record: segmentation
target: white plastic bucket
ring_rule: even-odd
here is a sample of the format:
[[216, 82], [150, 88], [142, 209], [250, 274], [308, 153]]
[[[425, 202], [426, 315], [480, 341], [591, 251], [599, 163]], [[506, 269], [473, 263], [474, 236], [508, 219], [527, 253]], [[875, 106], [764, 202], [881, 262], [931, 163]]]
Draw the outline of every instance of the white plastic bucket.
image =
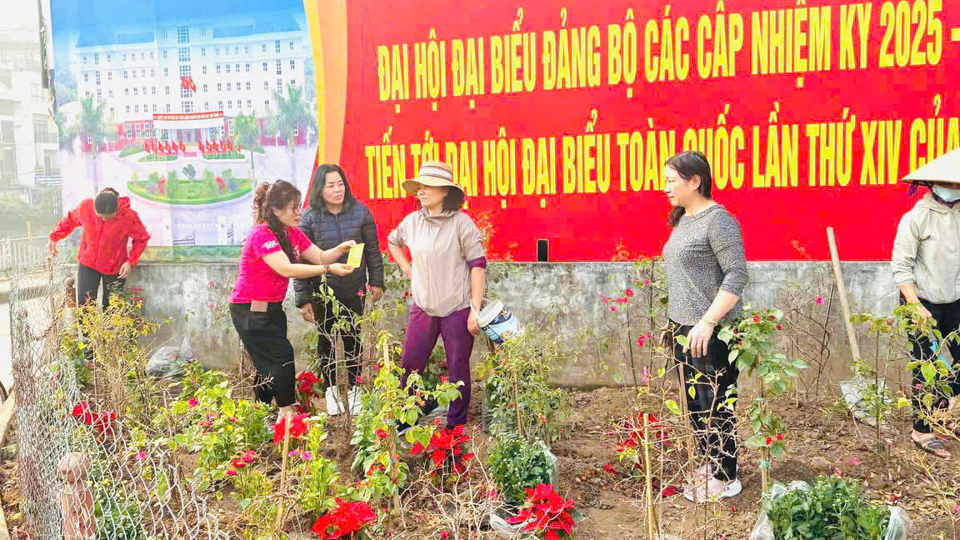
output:
[[512, 313], [505, 308], [504, 304], [500, 301], [493, 301], [483, 308], [478, 315], [478, 322], [480, 327], [493, 342], [498, 345], [502, 344], [509, 336], [522, 330], [522, 326]]

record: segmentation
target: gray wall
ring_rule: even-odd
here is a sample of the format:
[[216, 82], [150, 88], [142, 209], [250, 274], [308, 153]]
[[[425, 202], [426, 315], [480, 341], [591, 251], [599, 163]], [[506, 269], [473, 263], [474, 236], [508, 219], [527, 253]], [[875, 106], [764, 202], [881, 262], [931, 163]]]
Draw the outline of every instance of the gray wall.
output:
[[[570, 356], [555, 378], [558, 384], [582, 387], [614, 384], [629, 379], [641, 365], [657, 366], [663, 359], [653, 357], [649, 347], [635, 350], [634, 369], [630, 371], [626, 345], [648, 330], [651, 324], [649, 317], [634, 315], [628, 334], [621, 314], [613, 316], [599, 298], [600, 293], [613, 297], [635, 274], [633, 263], [531, 263], [513, 266], [521, 269], [490, 287], [489, 295], [501, 299], [526, 326], [544, 328], [542, 333], [561, 337]], [[188, 338], [196, 357], [211, 367], [227, 367], [237, 363], [238, 339], [232, 327], [226, 301], [236, 273], [236, 263], [144, 263], [135, 269], [128, 285], [144, 289], [146, 316], [157, 319], [168, 319], [157, 343], [178, 344], [183, 335]], [[816, 317], [829, 317], [831, 365], [827, 371], [839, 376], [845, 372], [849, 351], [842, 324], [838, 299], [816, 307], [811, 300], [819, 294], [829, 299], [833, 281], [830, 263], [794, 262], [759, 262], [749, 264], [750, 280], [744, 300], [757, 306], [782, 308], [804, 304], [802, 309]], [[889, 312], [897, 303], [897, 289], [891, 278], [888, 263], [852, 262], [841, 264], [853, 312]], [[298, 363], [305, 359], [302, 351], [302, 336], [310, 331], [291, 302], [292, 289], [288, 298], [289, 335], [298, 351]], [[505, 268], [491, 268], [492, 274]]]

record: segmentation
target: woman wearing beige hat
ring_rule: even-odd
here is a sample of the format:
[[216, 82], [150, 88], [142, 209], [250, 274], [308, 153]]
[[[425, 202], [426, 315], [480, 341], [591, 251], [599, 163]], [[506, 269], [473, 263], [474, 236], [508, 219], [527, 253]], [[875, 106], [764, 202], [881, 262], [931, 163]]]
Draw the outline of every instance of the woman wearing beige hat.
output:
[[[904, 181], [912, 183], [909, 193], [914, 194], [921, 185], [930, 189], [902, 219], [898, 228], [892, 256], [893, 276], [901, 291], [901, 301], [917, 305], [920, 315], [936, 321], [936, 327], [944, 338], [960, 329], [960, 150], [955, 150], [930, 163], [907, 176]], [[932, 408], [941, 410], [947, 406], [950, 395], [957, 396], [960, 391], [960, 343], [955, 339], [945, 340], [954, 364], [946, 382], [951, 392], [935, 389], [923, 391], [926, 381], [919, 366], [913, 370], [913, 401], [914, 421], [912, 439], [921, 449], [941, 457], [950, 457], [950, 453], [936, 436], [927, 420], [932, 410], [922, 401], [923, 393], [932, 391], [935, 397]], [[913, 355], [916, 360], [929, 361], [941, 356], [937, 346], [925, 335], [910, 335]], [[960, 426], [951, 425], [947, 427], [960, 437]]]
[[[443, 338], [451, 382], [462, 382], [461, 397], [450, 404], [447, 420], [448, 427], [466, 424], [471, 392], [470, 361], [475, 336], [480, 333], [477, 315], [484, 295], [486, 259], [480, 230], [469, 216], [461, 211], [465, 198], [464, 190], [455, 182], [450, 165], [443, 162], [424, 162], [417, 177], [404, 183], [404, 190], [417, 198], [420, 208], [407, 216], [388, 237], [389, 251], [406, 276], [411, 279], [412, 306], [405, 337], [402, 365], [405, 370], [403, 385], [412, 371], [423, 372], [439, 336]], [[410, 248], [412, 263], [405, 255], [403, 247]]]

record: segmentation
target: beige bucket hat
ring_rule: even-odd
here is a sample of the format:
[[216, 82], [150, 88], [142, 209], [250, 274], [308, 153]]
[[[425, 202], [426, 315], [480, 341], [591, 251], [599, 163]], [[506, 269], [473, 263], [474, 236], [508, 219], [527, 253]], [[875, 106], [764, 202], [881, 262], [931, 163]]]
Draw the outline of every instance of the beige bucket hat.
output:
[[451, 166], [445, 162], [437, 161], [429, 161], [422, 163], [417, 177], [412, 179], [407, 180], [403, 183], [403, 187], [407, 194], [415, 195], [421, 185], [439, 187], [452, 187], [463, 191], [462, 187], [454, 182], [454, 176]]
[[955, 149], [939, 157], [907, 175], [902, 181], [910, 183], [960, 183], [960, 149]]

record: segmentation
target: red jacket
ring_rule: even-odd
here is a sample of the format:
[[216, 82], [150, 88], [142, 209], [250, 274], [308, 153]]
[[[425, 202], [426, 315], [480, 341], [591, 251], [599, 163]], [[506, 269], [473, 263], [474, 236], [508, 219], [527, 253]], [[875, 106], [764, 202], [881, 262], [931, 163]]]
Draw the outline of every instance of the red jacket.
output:
[[[58, 241], [68, 236], [78, 226], [83, 228], [81, 243], [78, 255], [78, 262], [103, 274], [116, 276], [124, 262], [136, 265], [145, 248], [150, 237], [136, 212], [130, 208], [129, 197], [119, 197], [116, 218], [109, 220], [102, 220], [96, 213], [93, 199], [85, 199], [65, 216], [50, 233], [49, 238], [54, 241]], [[127, 253], [128, 239], [132, 239], [132, 249]]]

